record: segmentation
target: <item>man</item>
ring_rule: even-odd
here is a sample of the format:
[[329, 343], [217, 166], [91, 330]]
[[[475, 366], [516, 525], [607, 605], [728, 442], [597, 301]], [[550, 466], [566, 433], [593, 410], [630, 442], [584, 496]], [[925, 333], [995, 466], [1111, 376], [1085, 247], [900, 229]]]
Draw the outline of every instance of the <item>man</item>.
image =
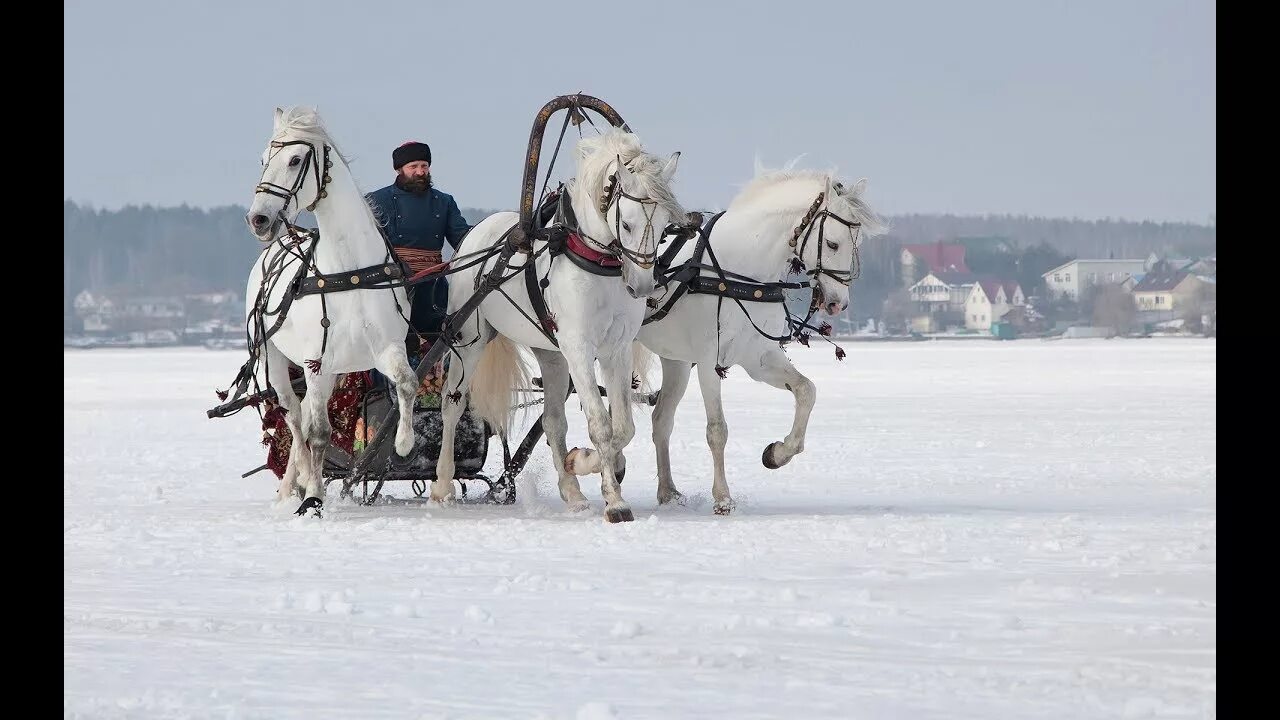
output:
[[[434, 188], [431, 172], [432, 155], [428, 145], [420, 142], [406, 142], [392, 152], [393, 168], [398, 172], [394, 183], [370, 193], [366, 197], [385, 236], [412, 273], [442, 262], [441, 252], [446, 241], [456, 251], [463, 237], [470, 228], [463, 218], [453, 197]], [[406, 345], [411, 359], [420, 353], [417, 333], [433, 337], [441, 331], [447, 308], [447, 281], [444, 277], [418, 284], [410, 288], [412, 309], [410, 317], [411, 329]]]

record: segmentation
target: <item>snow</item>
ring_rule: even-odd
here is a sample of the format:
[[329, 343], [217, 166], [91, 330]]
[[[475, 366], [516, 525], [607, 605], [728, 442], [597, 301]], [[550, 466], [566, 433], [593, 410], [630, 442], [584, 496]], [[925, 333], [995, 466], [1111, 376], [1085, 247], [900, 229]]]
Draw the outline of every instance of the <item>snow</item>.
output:
[[[993, 718], [1216, 717], [1216, 340], [1115, 339], [962, 343], [849, 343], [843, 364], [822, 344], [790, 353], [820, 392], [804, 453], [778, 471], [762, 468], [760, 450], [789, 430], [792, 404], [786, 393], [753, 383], [737, 368], [726, 381], [727, 471], [737, 507], [730, 517], [713, 516], [702, 406], [695, 381], [679, 410], [672, 454], [686, 507], [658, 508], [648, 413], [639, 413], [623, 489], [637, 522], [605, 524], [597, 481], [583, 477], [592, 512], [568, 514], [558, 496], [544, 443], [529, 462], [515, 507], [354, 506], [331, 494], [321, 521], [272, 507], [274, 475], [239, 476], [266, 461], [255, 412], [210, 421], [205, 415], [243, 360], [243, 352], [186, 349], [64, 350], [64, 717], [371, 718]], [[583, 419], [570, 404], [570, 444], [587, 442]]]

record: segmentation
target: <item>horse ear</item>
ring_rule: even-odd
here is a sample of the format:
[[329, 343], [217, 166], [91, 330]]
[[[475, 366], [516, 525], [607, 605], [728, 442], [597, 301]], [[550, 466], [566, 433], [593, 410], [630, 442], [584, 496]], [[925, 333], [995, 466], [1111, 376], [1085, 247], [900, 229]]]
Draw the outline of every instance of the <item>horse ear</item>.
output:
[[661, 175], [665, 181], [670, 182], [675, 173], [680, 155], [680, 151], [673, 153], [664, 166], [661, 172]]
[[275, 109], [273, 123], [275, 128], [278, 129], [281, 127], [284, 115], [284, 111], [281, 107], [277, 106]]
[[868, 183], [868, 179], [865, 176], [856, 182], [852, 190], [847, 193], [850, 196], [859, 196], [864, 193]]

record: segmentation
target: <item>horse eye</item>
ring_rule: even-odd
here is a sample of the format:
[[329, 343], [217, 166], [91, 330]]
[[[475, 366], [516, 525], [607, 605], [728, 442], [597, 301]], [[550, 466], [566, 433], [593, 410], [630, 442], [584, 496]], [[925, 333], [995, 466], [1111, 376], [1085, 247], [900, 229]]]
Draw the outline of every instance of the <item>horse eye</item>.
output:
[[628, 233], [630, 233], [632, 229], [628, 222], [622, 222], [621, 224], [624, 231]]
[[301, 163], [301, 157], [295, 156], [290, 159], [289, 166], [294, 167]]
[[838, 250], [838, 243], [831, 241], [826, 242], [827, 247], [833, 251]]

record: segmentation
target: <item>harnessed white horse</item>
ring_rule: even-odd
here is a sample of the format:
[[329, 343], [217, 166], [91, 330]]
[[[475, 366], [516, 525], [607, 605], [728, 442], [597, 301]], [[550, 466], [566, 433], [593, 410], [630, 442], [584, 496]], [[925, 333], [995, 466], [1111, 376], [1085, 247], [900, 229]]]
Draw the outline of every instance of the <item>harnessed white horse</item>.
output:
[[[752, 379], [793, 393], [796, 409], [791, 432], [781, 441], [766, 445], [762, 458], [766, 468], [780, 468], [804, 449], [805, 432], [816, 398], [815, 384], [796, 369], [779, 344], [793, 335], [784, 303], [751, 301], [757, 291], [767, 295], [768, 288], [746, 289], [743, 302], [710, 294], [686, 293], [669, 306], [662, 292], [653, 296], [658, 306], [648, 316], [667, 310], [664, 316], [643, 326], [636, 340], [662, 359], [662, 387], [651, 419], [657, 458], [659, 503], [665, 504], [682, 498], [672, 481], [669, 445], [677, 406], [687, 390], [692, 364], [696, 364], [707, 419], [706, 438], [712, 454], [714, 512], [727, 515], [734, 505], [725, 479], [724, 452], [728, 435], [721, 398], [721, 379], [728, 369], [739, 364]], [[709, 236], [710, 253], [701, 259], [701, 277], [720, 278], [708, 262], [711, 255], [730, 280], [748, 278], [764, 283], [780, 281], [788, 269], [804, 269], [815, 285], [815, 300], [828, 315], [837, 315], [848, 306], [850, 283], [857, 274], [856, 251], [863, 238], [882, 233], [886, 227], [862, 198], [867, 183], [864, 178], [849, 189], [826, 173], [811, 171], [782, 171], [758, 176], [741, 191], [715, 223]], [[575, 472], [586, 474], [598, 471], [602, 454], [577, 448], [571, 455]], [[674, 269], [694, 255], [698, 238], [692, 238], [673, 256], [670, 266]], [[675, 282], [665, 290], [673, 294]]]
[[[564, 406], [572, 381], [587, 416], [589, 434], [596, 447], [608, 449], [608, 460], [600, 465], [606, 519], [612, 522], [633, 520], [633, 513], [622, 498], [618, 482], [624, 470], [622, 451], [634, 436], [631, 404], [633, 363], [631, 346], [642, 323], [646, 297], [654, 291], [653, 266], [660, 236], [673, 221], [683, 222], [686, 215], [669, 188], [680, 153], [665, 160], [644, 152], [636, 135], [614, 129], [600, 136], [578, 142], [576, 178], [565, 188], [578, 229], [568, 244], [587, 256], [612, 256], [620, 267], [609, 274], [589, 270], [567, 254], [553, 257], [541, 241], [534, 246], [537, 285], [523, 278], [530, 254], [513, 255], [507, 277], [462, 326], [446, 381], [449, 399], [442, 404], [443, 431], [432, 500], [447, 502], [453, 500], [454, 432], [468, 393], [473, 412], [504, 434], [514, 414], [515, 390], [528, 386], [529, 371], [514, 343], [531, 348], [540, 367], [547, 400], [543, 423], [559, 480], [560, 495], [574, 512], [590, 507], [574, 475], [565, 469], [567, 423]], [[505, 212], [490, 216], [475, 226], [458, 247], [459, 257], [494, 246], [518, 221], [517, 213]], [[464, 304], [493, 264], [491, 259], [456, 273], [449, 285], [449, 312]], [[606, 411], [593, 364], [599, 361], [609, 402]], [[536, 308], [538, 287], [544, 288], [545, 313]]]
[[[393, 381], [400, 411], [394, 449], [403, 459], [413, 450], [412, 408], [418, 384], [405, 352], [409, 308], [401, 271], [346, 163], [313, 108], [292, 108], [286, 112], [277, 107], [271, 140], [262, 157], [263, 171], [246, 218], [255, 236], [267, 245], [249, 275], [246, 297], [252, 339], [249, 369], [275, 389], [293, 440], [276, 501], [285, 501], [297, 486], [304, 498], [299, 515], [314, 507], [318, 515], [324, 497], [323, 460], [332, 433], [327, 408], [338, 375], [375, 368]], [[300, 401], [288, 375], [289, 362], [305, 370], [306, 394]], [[315, 214], [318, 236], [292, 225], [304, 207]], [[299, 294], [294, 294], [294, 277], [300, 277]]]

